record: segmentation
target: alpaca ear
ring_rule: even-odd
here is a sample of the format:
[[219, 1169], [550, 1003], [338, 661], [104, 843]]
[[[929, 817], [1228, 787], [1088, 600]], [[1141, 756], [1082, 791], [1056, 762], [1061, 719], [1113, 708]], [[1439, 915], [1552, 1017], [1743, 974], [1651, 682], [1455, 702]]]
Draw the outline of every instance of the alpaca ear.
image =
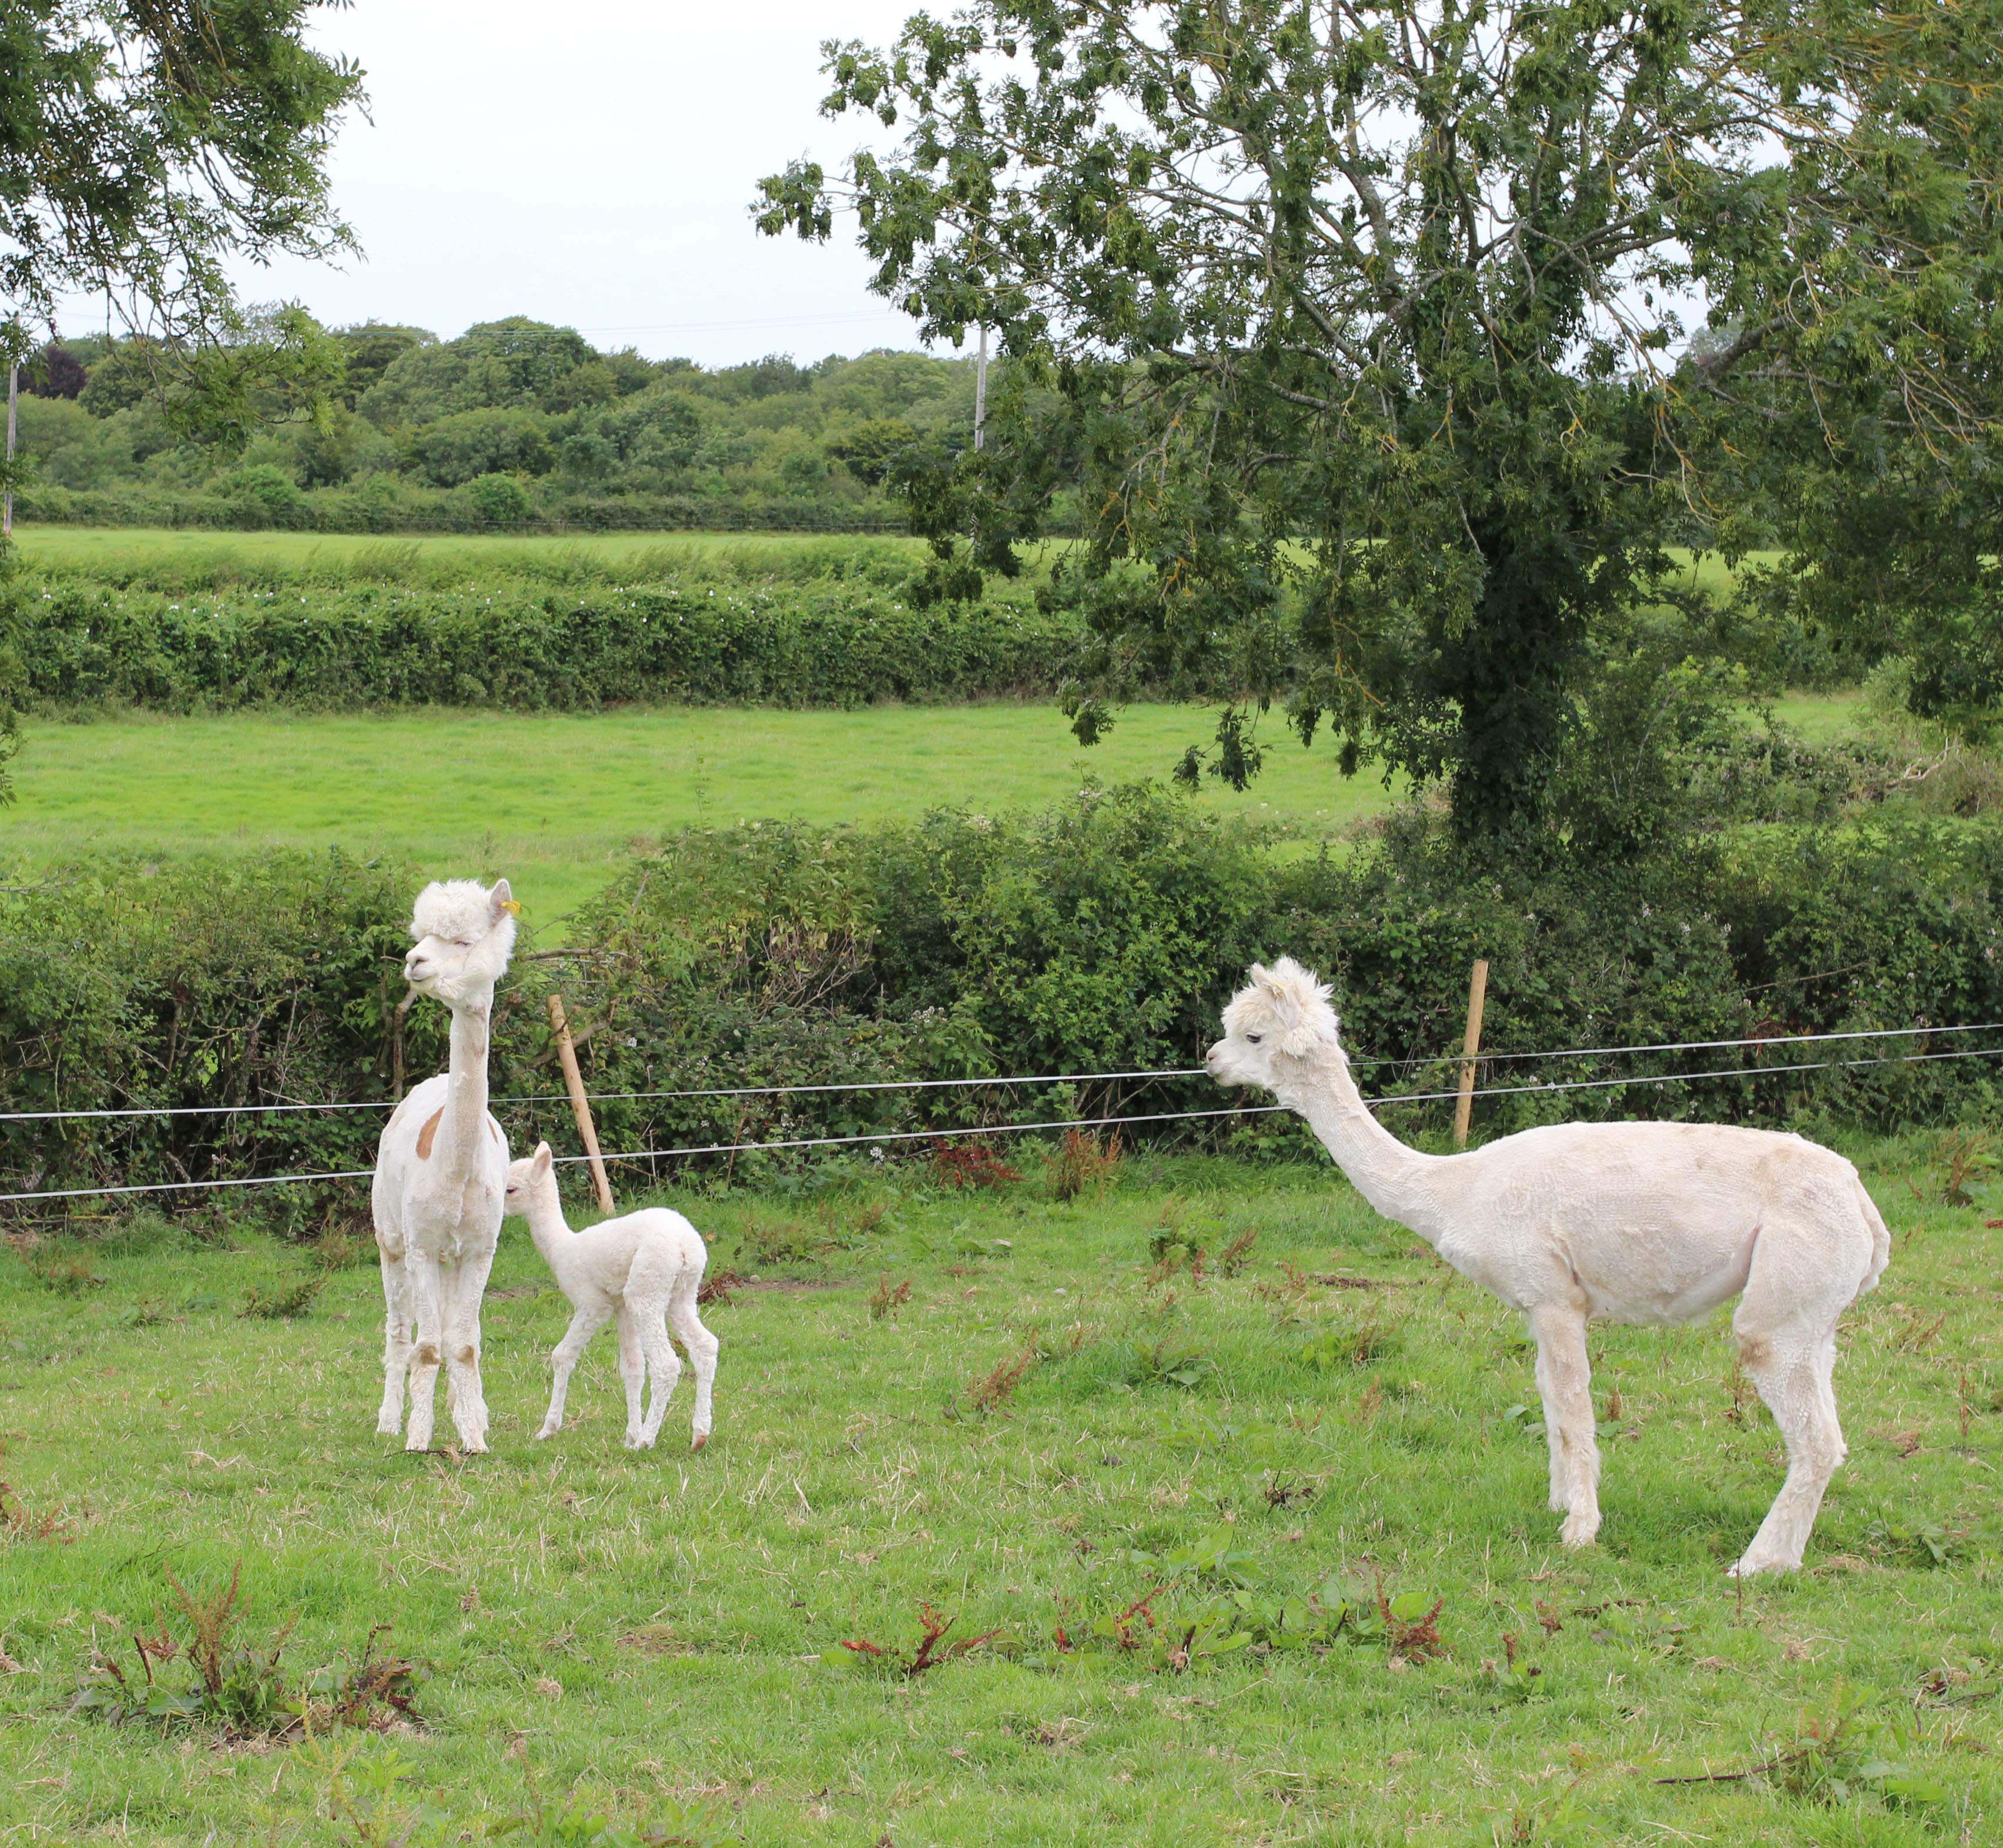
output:
[[518, 915], [522, 908], [518, 901], [513, 900], [509, 880], [504, 877], [497, 880], [489, 893], [490, 924], [497, 927], [505, 916]]
[[550, 1172], [553, 1161], [552, 1150], [546, 1140], [539, 1143], [531, 1160], [531, 1174], [538, 1179]]

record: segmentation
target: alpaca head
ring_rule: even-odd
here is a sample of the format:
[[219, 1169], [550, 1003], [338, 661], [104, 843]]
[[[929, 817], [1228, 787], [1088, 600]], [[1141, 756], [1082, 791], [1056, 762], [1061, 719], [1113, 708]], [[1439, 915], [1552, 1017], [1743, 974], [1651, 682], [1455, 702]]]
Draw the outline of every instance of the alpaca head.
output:
[[508, 1169], [504, 1201], [504, 1216], [526, 1216], [546, 1195], [554, 1199], [556, 1191], [551, 1147], [546, 1141], [539, 1143], [531, 1156], [512, 1161]]
[[416, 942], [405, 958], [404, 975], [414, 987], [451, 1006], [484, 1003], [508, 964], [515, 941], [516, 905], [505, 878], [489, 889], [470, 880], [435, 882], [425, 887], [415, 902], [410, 932]]
[[1229, 1001], [1222, 1014], [1225, 1037], [1209, 1049], [1205, 1062], [1211, 1076], [1222, 1084], [1275, 1089], [1285, 1083], [1296, 1062], [1319, 1052], [1332, 1052], [1341, 1058], [1337, 1017], [1328, 1004], [1330, 990], [1291, 957], [1282, 957], [1270, 968], [1253, 964], [1249, 983]]

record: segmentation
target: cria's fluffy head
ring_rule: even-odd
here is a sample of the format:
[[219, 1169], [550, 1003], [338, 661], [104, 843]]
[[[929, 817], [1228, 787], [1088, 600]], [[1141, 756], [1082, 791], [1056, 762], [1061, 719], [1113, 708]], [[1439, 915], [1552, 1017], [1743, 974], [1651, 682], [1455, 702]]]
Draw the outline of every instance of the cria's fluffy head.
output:
[[539, 1143], [531, 1156], [512, 1161], [508, 1170], [504, 1203], [504, 1215], [522, 1216], [530, 1213], [533, 1201], [546, 1187], [553, 1188], [553, 1157], [550, 1145], [545, 1141]]
[[1209, 1049], [1206, 1062], [1213, 1076], [1226, 1084], [1273, 1087], [1274, 1059], [1297, 1059], [1324, 1048], [1340, 1054], [1338, 1017], [1328, 1003], [1331, 990], [1291, 957], [1283, 957], [1269, 968], [1253, 964], [1247, 985], [1235, 996], [1223, 1012], [1225, 1038]]

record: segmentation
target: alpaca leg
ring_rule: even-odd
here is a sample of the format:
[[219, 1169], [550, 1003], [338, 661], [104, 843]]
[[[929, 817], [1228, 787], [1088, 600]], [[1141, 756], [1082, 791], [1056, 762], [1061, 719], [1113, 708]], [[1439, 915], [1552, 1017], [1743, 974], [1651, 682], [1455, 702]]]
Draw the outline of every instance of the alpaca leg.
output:
[[1820, 1335], [1792, 1328], [1769, 1335], [1739, 1331], [1741, 1360], [1784, 1434], [1789, 1464], [1784, 1484], [1753, 1540], [1729, 1573], [1740, 1577], [1765, 1570], [1791, 1570], [1800, 1567], [1805, 1546], [1829, 1482], [1847, 1454], [1833, 1391], [1833, 1330]]
[[446, 1300], [443, 1313], [446, 1365], [449, 1384], [448, 1406], [463, 1449], [469, 1452], [484, 1452], [489, 1419], [480, 1372], [481, 1335], [480, 1312], [494, 1255], [490, 1252], [470, 1256], [444, 1273]]
[[416, 1338], [410, 1370], [411, 1399], [406, 1434], [406, 1451], [424, 1452], [431, 1447], [435, 1413], [435, 1388], [440, 1363], [442, 1334], [441, 1304], [442, 1282], [439, 1262], [428, 1254], [408, 1250], [404, 1260], [414, 1307]]
[[712, 1417], [712, 1390], [719, 1346], [717, 1338], [700, 1320], [696, 1305], [700, 1272], [677, 1281], [668, 1310], [668, 1321], [673, 1333], [687, 1352], [695, 1380], [692, 1448], [702, 1449], [711, 1432]]
[[1872, 1224], [1854, 1215], [1844, 1220], [1764, 1227], [1757, 1241], [1750, 1279], [1732, 1321], [1741, 1361], [1781, 1430], [1789, 1458], [1786, 1478], [1760, 1530], [1731, 1573], [1735, 1576], [1798, 1568], [1830, 1480], [1847, 1454], [1832, 1385], [1837, 1322], [1868, 1275], [1881, 1263]]
[[412, 1355], [414, 1314], [407, 1268], [404, 1261], [379, 1241], [379, 1251], [386, 1305], [383, 1394], [379, 1413], [378, 1434], [397, 1436], [402, 1430], [405, 1382]]
[[1568, 1516], [1560, 1531], [1562, 1544], [1575, 1549], [1591, 1543], [1602, 1521], [1597, 1500], [1599, 1460], [1590, 1392], [1590, 1376], [1583, 1314], [1568, 1305], [1543, 1304], [1529, 1311], [1529, 1327], [1538, 1348], [1536, 1376], [1546, 1411], [1547, 1440], [1552, 1452], [1553, 1500], [1561, 1496]]
[[644, 1421], [642, 1401], [645, 1377], [645, 1353], [640, 1333], [631, 1305], [622, 1300], [617, 1312], [617, 1326], [619, 1353], [619, 1368], [627, 1401], [627, 1418], [624, 1442], [627, 1448], [641, 1447]]
[[538, 1440], [547, 1439], [562, 1427], [568, 1383], [579, 1358], [594, 1335], [610, 1317], [610, 1305], [593, 1302], [577, 1306], [568, 1329], [552, 1353], [553, 1388], [551, 1402], [542, 1426], [535, 1434]]
[[648, 1402], [639, 1447], [651, 1449], [655, 1442], [670, 1399], [679, 1381], [682, 1367], [668, 1334], [665, 1318], [665, 1305], [657, 1302], [634, 1307], [635, 1327], [644, 1351], [649, 1384]]

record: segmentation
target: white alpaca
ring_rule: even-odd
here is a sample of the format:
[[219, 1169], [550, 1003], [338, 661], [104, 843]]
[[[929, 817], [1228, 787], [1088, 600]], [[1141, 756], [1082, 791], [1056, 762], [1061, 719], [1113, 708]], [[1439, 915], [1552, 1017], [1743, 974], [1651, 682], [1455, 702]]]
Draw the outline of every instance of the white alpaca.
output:
[[[642, 1209], [572, 1233], [564, 1218], [549, 1146], [544, 1142], [530, 1157], [513, 1162], [506, 1172], [506, 1213], [526, 1218], [533, 1240], [575, 1311], [569, 1328], [553, 1353], [553, 1392], [537, 1440], [547, 1439], [561, 1428], [569, 1379], [586, 1346], [606, 1321], [616, 1318], [627, 1414], [625, 1444], [634, 1448], [652, 1447], [681, 1370], [669, 1330], [687, 1349], [696, 1379], [692, 1448], [702, 1449], [711, 1430], [712, 1388], [719, 1343], [697, 1317], [697, 1299], [708, 1257], [702, 1237], [683, 1216], [665, 1209]], [[651, 1398], [642, 1419], [642, 1386], [651, 1379]]]
[[1844, 1307], [1878, 1282], [1890, 1254], [1886, 1227], [1849, 1161], [1799, 1136], [1733, 1127], [1665, 1122], [1579, 1124], [1532, 1129], [1459, 1156], [1431, 1157], [1408, 1148], [1377, 1123], [1354, 1085], [1326, 988], [1289, 958], [1260, 968], [1224, 1012], [1226, 1037], [1208, 1052], [1208, 1069], [1223, 1084], [1261, 1086], [1302, 1117], [1373, 1208], [1412, 1229], [1454, 1268], [1525, 1314], [1539, 1351], [1536, 1370], [1550, 1446], [1550, 1507], [1566, 1514], [1561, 1539], [1573, 1548], [1592, 1542], [1599, 1527], [1599, 1461], [1585, 1333], [1589, 1318], [1647, 1325], [1692, 1321], [1743, 1292], [1733, 1321], [1741, 1360], [1785, 1437], [1789, 1461], [1785, 1483], [1733, 1574], [1797, 1568], [1829, 1480], [1846, 1454], [1831, 1384], [1836, 1324]]
[[464, 1450], [483, 1452], [488, 1419], [479, 1371], [481, 1305], [499, 1233], [508, 1163], [506, 1138], [488, 1109], [488, 1038], [493, 992], [514, 947], [516, 909], [506, 880], [488, 889], [470, 880], [432, 884], [417, 898], [404, 974], [413, 986], [451, 1010], [449, 1069], [414, 1087], [398, 1105], [382, 1134], [371, 1197], [386, 1304], [384, 1388], [377, 1430], [394, 1436], [402, 1425], [405, 1377], [409, 1374], [411, 1397], [406, 1449], [421, 1452], [432, 1444], [435, 1382], [442, 1355], [447, 1371], [447, 1406]]

